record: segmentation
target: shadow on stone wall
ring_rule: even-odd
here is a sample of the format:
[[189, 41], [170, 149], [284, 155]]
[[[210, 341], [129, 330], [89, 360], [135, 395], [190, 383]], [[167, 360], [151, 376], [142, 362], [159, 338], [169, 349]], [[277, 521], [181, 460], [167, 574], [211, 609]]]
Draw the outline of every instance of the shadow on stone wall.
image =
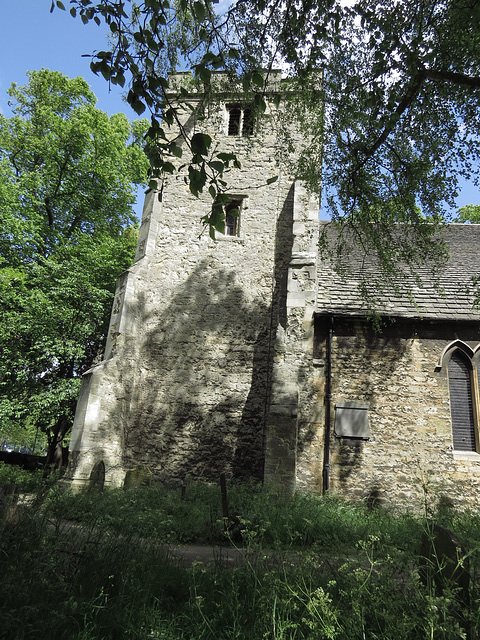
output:
[[[263, 331], [263, 338], [258, 340], [254, 349], [251, 385], [243, 413], [242, 422], [245, 433], [258, 431], [260, 420], [262, 437], [261, 450], [261, 476], [263, 480], [266, 446], [266, 439], [267, 421], [272, 397], [273, 371], [275, 355], [275, 345], [278, 327], [286, 328], [287, 320], [287, 309], [286, 305], [287, 293], [288, 271], [291, 260], [294, 240], [293, 228], [294, 185], [292, 184], [278, 217], [276, 228], [274, 258], [274, 265], [271, 298], [271, 302], [267, 310], [268, 324]], [[239, 469], [249, 469], [248, 451], [239, 449], [235, 461], [235, 467]], [[260, 415], [258, 397], [265, 397]], [[295, 442], [296, 435], [294, 425], [290, 437]]]
[[273, 282], [268, 294], [272, 300], [253, 299], [243, 284], [241, 264], [236, 272], [220, 265], [217, 255], [200, 256], [189, 275], [166, 306], [160, 303], [161, 289], [155, 293], [164, 312], [158, 313], [151, 299], [151, 292], [143, 292], [130, 308], [130, 314], [141, 329], [138, 333], [134, 370], [122, 372], [121, 376], [134, 379], [129, 396], [129, 408], [124, 430], [126, 467], [145, 465], [153, 471], [157, 479], [168, 484], [179, 484], [187, 474], [215, 481], [222, 472], [234, 478], [252, 477], [260, 481], [263, 477], [265, 420], [271, 392], [273, 342], [279, 317], [285, 317], [286, 273], [292, 250], [293, 188], [278, 219]]
[[338, 478], [342, 484], [347, 482], [352, 475], [361, 465], [364, 442], [362, 440], [341, 438], [336, 443], [336, 447], [338, 458], [338, 467], [339, 465]]
[[[145, 315], [142, 297], [137, 301], [135, 315], [144, 329], [136, 358], [133, 385], [130, 398], [130, 409], [125, 428], [125, 446], [126, 466], [146, 465], [165, 483], [178, 483], [186, 474], [215, 480], [222, 471], [236, 476], [232, 461], [240, 456], [238, 448], [252, 461], [252, 474], [259, 477], [261, 464], [259, 457], [262, 434], [246, 433], [242, 423], [242, 413], [251, 378], [251, 360], [256, 349], [265, 350], [265, 329], [268, 325], [268, 306], [247, 301], [233, 274], [222, 268], [213, 270], [207, 259], [201, 259], [185, 283], [181, 286], [162, 314]], [[263, 413], [268, 378], [265, 370], [255, 372], [263, 381], [255, 400], [259, 414]], [[269, 359], [265, 352], [265, 365]]]
[[333, 434], [335, 416], [334, 403], [338, 400], [350, 400], [370, 403], [369, 414], [371, 437], [368, 445], [362, 440], [334, 438], [332, 449], [335, 455], [335, 462], [338, 469], [337, 476], [340, 485], [360, 482], [365, 463], [364, 454], [365, 447], [386, 446], [382, 442], [383, 434], [378, 432], [372, 419], [387, 400], [388, 388], [393, 378], [398, 372], [399, 365], [409, 351], [408, 341], [412, 336], [413, 327], [409, 326], [400, 327], [392, 324], [385, 324], [380, 332], [375, 330], [372, 326], [357, 322], [342, 320], [335, 323], [334, 337], [332, 353], [332, 391], [333, 395], [332, 414], [332, 432]]

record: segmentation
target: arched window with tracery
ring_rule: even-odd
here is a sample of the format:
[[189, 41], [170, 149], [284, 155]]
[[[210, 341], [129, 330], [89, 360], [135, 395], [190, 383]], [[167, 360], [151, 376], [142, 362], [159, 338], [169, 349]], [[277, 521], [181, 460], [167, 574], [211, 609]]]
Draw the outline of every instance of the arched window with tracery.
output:
[[477, 447], [475, 431], [474, 396], [472, 381], [473, 375], [472, 363], [469, 357], [460, 349], [456, 349], [452, 354], [448, 363], [448, 374], [454, 450], [463, 451], [476, 451]]

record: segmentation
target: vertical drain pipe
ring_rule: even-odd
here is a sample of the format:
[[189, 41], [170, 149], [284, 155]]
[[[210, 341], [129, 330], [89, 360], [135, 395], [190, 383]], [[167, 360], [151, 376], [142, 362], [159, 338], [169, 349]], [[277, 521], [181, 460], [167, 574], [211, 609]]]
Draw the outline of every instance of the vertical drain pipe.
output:
[[326, 379], [325, 402], [325, 419], [324, 454], [323, 477], [323, 494], [327, 493], [329, 489], [330, 461], [330, 448], [331, 426], [331, 410], [332, 366], [332, 344], [334, 317], [329, 315], [328, 322], [328, 328], [326, 350]]

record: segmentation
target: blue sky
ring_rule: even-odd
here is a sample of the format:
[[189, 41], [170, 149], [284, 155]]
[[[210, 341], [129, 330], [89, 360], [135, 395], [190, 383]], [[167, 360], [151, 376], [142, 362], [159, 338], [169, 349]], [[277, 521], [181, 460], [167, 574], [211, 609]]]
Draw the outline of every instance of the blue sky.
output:
[[[11, 115], [8, 103], [9, 97], [6, 92], [13, 81], [22, 86], [27, 80], [27, 71], [45, 68], [61, 72], [70, 77], [84, 76], [98, 99], [97, 107], [110, 115], [123, 111], [131, 120], [138, 117], [122, 99], [122, 90], [118, 87], [112, 86], [110, 91], [107, 82], [101, 77], [94, 76], [89, 67], [90, 60], [82, 55], [106, 48], [106, 28], [92, 23], [84, 25], [79, 18], [73, 19], [68, 12], [68, 0], [64, 0], [67, 11], [56, 10], [50, 15], [51, 0], [0, 0], [1, 17], [0, 30], [0, 112], [7, 117]], [[143, 188], [137, 194], [136, 214], [140, 218], [143, 205]]]
[[[13, 81], [21, 85], [26, 83], [26, 72], [44, 67], [61, 72], [70, 77], [83, 76], [87, 80], [98, 99], [97, 107], [110, 114], [122, 111], [130, 118], [136, 118], [135, 114], [121, 98], [121, 88], [112, 86], [110, 92], [107, 82], [101, 77], [97, 77], [89, 70], [89, 59], [81, 56], [106, 47], [106, 29], [93, 23], [84, 26], [79, 18], [74, 19], [66, 12], [56, 9], [51, 15], [49, 11], [52, 0], [0, 0], [1, 17], [0, 30], [0, 112], [8, 117], [10, 113], [6, 91]], [[463, 184], [457, 203], [458, 207], [471, 203], [475, 204], [480, 203], [480, 190], [470, 184]], [[143, 195], [140, 193], [136, 209], [138, 214], [141, 210]], [[64, 0], [64, 4], [68, 7], [68, 0]]]
[[[59, 71], [70, 77], [82, 76], [86, 78], [98, 99], [97, 107], [111, 114], [122, 111], [134, 116], [129, 107], [121, 100], [121, 90], [116, 86], [109, 92], [107, 82], [101, 77], [96, 77], [89, 69], [89, 59], [81, 56], [106, 47], [106, 29], [93, 24], [83, 25], [80, 19], [74, 19], [66, 12], [57, 9], [50, 15], [50, 0], [0, 0], [1, 14], [2, 18], [0, 28], [0, 108], [4, 115], [9, 116], [6, 91], [13, 81], [25, 85], [27, 71], [43, 68]], [[63, 2], [67, 6], [68, 0]]]

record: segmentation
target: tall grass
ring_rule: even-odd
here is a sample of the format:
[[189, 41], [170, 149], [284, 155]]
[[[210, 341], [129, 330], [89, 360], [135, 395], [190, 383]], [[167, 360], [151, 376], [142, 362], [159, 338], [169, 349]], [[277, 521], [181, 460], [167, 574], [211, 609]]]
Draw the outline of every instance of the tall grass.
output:
[[[318, 639], [449, 640], [479, 637], [478, 553], [480, 527], [477, 515], [448, 513], [449, 522], [466, 547], [473, 579], [468, 604], [459, 598], [454, 581], [439, 588], [434, 580], [424, 581], [420, 551], [425, 522], [408, 514], [395, 515], [379, 509], [373, 511], [330, 498], [300, 495], [273, 498], [271, 493], [243, 484], [229, 489], [230, 527], [225, 534], [218, 486], [192, 485], [182, 501], [180, 492], [157, 488], [74, 495], [60, 491], [57, 487], [41, 488], [40, 499], [4, 513], [0, 545], [0, 638], [24, 640], [63, 639], [100, 640], [115, 639], [210, 640], [314, 640]], [[237, 544], [253, 546], [258, 552], [247, 556], [245, 564], [235, 568], [197, 563], [187, 568], [171, 560], [166, 543], [183, 542]], [[277, 549], [272, 556], [267, 549]]]
[[[422, 531], [422, 521], [409, 514], [396, 515], [380, 509], [370, 510], [362, 504], [353, 504], [333, 498], [297, 493], [292, 496], [277, 496], [257, 486], [237, 484], [229, 488], [230, 535], [235, 542], [252, 546], [284, 549], [310, 546], [329, 549], [352, 545], [369, 535], [378, 534], [389, 537], [393, 544], [411, 546], [412, 541], [419, 541]], [[50, 493], [48, 505], [56, 517], [90, 524], [94, 523], [125, 535], [138, 535], [165, 543], [228, 544], [229, 540], [225, 533], [219, 486], [199, 483], [190, 487], [184, 500], [179, 491], [146, 487], [127, 492], [120, 489], [107, 491], [102, 494], [70, 494], [57, 489]]]

